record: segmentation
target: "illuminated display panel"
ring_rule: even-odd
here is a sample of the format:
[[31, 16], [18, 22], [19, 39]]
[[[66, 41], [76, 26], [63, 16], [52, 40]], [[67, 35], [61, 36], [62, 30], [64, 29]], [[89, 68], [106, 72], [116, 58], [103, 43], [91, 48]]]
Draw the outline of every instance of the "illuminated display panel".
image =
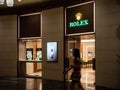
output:
[[57, 62], [58, 60], [57, 47], [57, 42], [47, 42], [47, 61], [50, 62]]
[[66, 30], [66, 35], [70, 35], [74, 34], [85, 33], [94, 32], [94, 2], [90, 2], [82, 4], [71, 6], [66, 8], [66, 16], [65, 14], [66, 20], [66, 28], [65, 26]]

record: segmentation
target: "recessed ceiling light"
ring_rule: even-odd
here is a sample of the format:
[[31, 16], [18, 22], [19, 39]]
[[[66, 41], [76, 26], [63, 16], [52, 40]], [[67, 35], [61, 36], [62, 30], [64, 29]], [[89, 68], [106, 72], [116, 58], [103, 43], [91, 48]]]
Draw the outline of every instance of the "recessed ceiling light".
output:
[[21, 2], [21, 0], [17, 0], [20, 2]]

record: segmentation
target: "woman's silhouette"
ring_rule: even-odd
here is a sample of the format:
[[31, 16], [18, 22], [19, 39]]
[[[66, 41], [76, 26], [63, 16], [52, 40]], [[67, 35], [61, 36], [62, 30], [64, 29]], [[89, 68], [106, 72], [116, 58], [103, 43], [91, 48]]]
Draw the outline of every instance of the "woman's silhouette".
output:
[[72, 90], [76, 90], [75, 86], [77, 85], [77, 88], [79, 88], [79, 90], [84, 90], [82, 86], [80, 81], [81, 77], [81, 62], [79, 49], [75, 48], [73, 50], [73, 55], [74, 59], [72, 60], [74, 60], [74, 64], [72, 65], [71, 66], [71, 67], [73, 70], [71, 77], [72, 83], [71, 81], [70, 89]]

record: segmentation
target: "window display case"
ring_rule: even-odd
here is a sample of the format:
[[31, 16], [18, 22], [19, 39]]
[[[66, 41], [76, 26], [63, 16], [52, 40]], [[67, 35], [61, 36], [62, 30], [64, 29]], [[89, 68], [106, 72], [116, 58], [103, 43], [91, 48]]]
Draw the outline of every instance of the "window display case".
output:
[[20, 39], [19, 42], [19, 61], [42, 61], [42, 40], [40, 39], [34, 39], [30, 40]]
[[41, 13], [39, 12], [37, 13], [32, 13], [21, 15], [18, 17], [18, 76], [41, 76], [42, 66], [42, 47], [41, 30]]
[[18, 75], [21, 76], [26, 76], [30, 77], [28, 76], [33, 76], [33, 77], [37, 75], [39, 77], [41, 77], [42, 65], [42, 39], [19, 39], [18, 44], [18, 70], [19, 68], [18, 73]]

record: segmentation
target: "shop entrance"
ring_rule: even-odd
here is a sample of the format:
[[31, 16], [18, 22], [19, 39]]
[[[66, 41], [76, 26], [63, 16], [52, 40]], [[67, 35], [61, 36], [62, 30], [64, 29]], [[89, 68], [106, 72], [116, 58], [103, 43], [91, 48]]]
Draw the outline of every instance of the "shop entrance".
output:
[[42, 39], [21, 39], [17, 42], [19, 42], [18, 49], [19, 52], [18, 57], [19, 61], [18, 59], [18, 76], [29, 77], [42, 77]]
[[[82, 67], [81, 74], [82, 74], [81, 83], [84, 85], [82, 86], [86, 89], [85, 90], [91, 89], [89, 90], [95, 90], [95, 85], [94, 87], [95, 81], [95, 34], [89, 34], [91, 35], [87, 35], [71, 36], [67, 36], [65, 42], [66, 46], [65, 44], [65, 59], [66, 57], [65, 61], [66, 59], [65, 63], [66, 61], [65, 65], [65, 69], [69, 68], [69, 67], [73, 62], [72, 49], [74, 48], [78, 48], [80, 51], [80, 55], [82, 62], [82, 64], [81, 69]], [[68, 71], [65, 77], [67, 82], [71, 82], [71, 81], [70, 77], [72, 73], [72, 69]]]

